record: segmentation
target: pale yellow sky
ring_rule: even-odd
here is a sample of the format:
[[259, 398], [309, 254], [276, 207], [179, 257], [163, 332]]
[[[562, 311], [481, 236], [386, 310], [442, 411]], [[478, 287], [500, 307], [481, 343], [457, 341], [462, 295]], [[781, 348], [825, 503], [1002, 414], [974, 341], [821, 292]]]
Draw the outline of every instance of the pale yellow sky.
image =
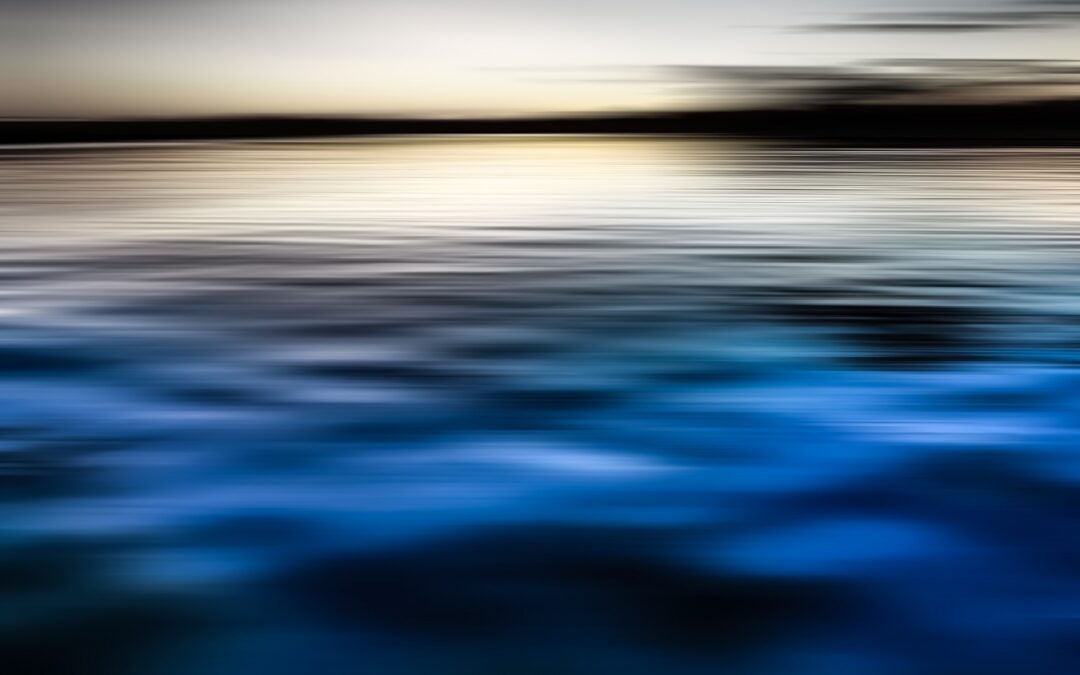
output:
[[[887, 0], [309, 0], [141, 0], [0, 0], [0, 24], [6, 26], [0, 46], [0, 74], [6, 82], [2, 114], [137, 114], [316, 113], [496, 114], [658, 108], [686, 105], [687, 84], [667, 81], [652, 66], [692, 64], [833, 64], [876, 58], [1080, 58], [1080, 20], [1050, 29], [974, 31], [807, 31], [804, 25], [857, 20], [864, 13], [910, 10], [914, 5]], [[1009, 4], [954, 0], [947, 8], [980, 11]], [[922, 8], [945, 10], [940, 2]]]

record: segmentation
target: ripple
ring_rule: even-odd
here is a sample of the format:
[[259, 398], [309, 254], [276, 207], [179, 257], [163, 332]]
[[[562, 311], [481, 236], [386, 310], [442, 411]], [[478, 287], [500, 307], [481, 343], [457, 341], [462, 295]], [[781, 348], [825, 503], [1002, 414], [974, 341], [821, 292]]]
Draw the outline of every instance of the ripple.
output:
[[208, 673], [374, 672], [403, 675], [573, 673], [989, 675], [1080, 672], [1078, 497], [1080, 286], [1072, 195], [1080, 191], [1080, 154], [1070, 150], [910, 152], [808, 148], [731, 140], [583, 138], [246, 144], [2, 153], [0, 276], [0, 501], [8, 510], [0, 536], [0, 648], [7, 672]]

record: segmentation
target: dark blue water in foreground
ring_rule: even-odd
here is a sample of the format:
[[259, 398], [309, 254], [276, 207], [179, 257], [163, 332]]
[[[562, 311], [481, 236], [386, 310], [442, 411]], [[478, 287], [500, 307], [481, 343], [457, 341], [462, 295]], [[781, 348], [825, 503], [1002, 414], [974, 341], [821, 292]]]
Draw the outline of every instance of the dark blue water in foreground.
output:
[[591, 138], [442, 139], [3, 151], [0, 157], [0, 668], [6, 674], [175, 675], [712, 675], [1066, 675], [1080, 669], [1080, 151], [828, 149], [733, 141]]

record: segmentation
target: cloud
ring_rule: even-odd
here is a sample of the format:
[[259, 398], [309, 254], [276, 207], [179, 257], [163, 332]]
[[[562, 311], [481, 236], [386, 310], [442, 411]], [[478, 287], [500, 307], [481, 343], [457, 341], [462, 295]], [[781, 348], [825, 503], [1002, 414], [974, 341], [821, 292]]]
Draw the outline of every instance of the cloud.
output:
[[736, 100], [756, 105], [805, 106], [885, 104], [920, 104], [1026, 101], [1080, 96], [1080, 60], [1009, 58], [890, 58], [826, 65], [779, 64], [771, 65], [680, 64], [589, 67], [517, 68], [508, 70], [528, 79], [603, 85], [634, 83], [668, 88], [707, 104], [729, 106]]
[[1048, 30], [1080, 23], [1080, 0], [1017, 0], [996, 9], [915, 11], [899, 12], [877, 12], [858, 15], [850, 20], [806, 25], [802, 28], [809, 30], [835, 32], [885, 32], [966, 33], [1031, 30]]
[[890, 103], [968, 102], [974, 100], [1027, 100], [1065, 93], [1070, 96], [1080, 93], [1080, 60], [907, 58], [871, 60], [839, 65], [813, 66], [681, 65], [664, 67], [664, 72], [670, 81], [698, 83], [702, 94], [744, 95], [766, 101], [805, 105], [836, 105]]
[[1054, 28], [1055, 24], [1018, 23], [959, 21], [947, 22], [913, 21], [871, 22], [862, 21], [858, 22], [848, 22], [813, 24], [802, 27], [807, 30], [831, 32], [914, 32], [923, 33], [967, 33]]

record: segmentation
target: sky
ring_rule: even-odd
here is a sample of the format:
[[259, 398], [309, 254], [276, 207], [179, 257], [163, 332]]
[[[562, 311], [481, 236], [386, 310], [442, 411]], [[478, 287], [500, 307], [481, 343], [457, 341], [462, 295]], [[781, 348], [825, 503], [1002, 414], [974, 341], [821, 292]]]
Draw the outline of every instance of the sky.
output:
[[1002, 79], [1021, 84], [1036, 63], [1048, 87], [1073, 86], [1071, 78], [1080, 78], [1080, 0], [940, 0], [922, 3], [893, 0], [0, 0], [0, 116], [114, 116], [234, 114], [321, 114], [492, 115], [668, 109], [700, 105], [737, 106], [814, 87], [863, 86], [881, 75], [954, 83], [993, 79], [996, 93], [1017, 88], [1000, 86]]

